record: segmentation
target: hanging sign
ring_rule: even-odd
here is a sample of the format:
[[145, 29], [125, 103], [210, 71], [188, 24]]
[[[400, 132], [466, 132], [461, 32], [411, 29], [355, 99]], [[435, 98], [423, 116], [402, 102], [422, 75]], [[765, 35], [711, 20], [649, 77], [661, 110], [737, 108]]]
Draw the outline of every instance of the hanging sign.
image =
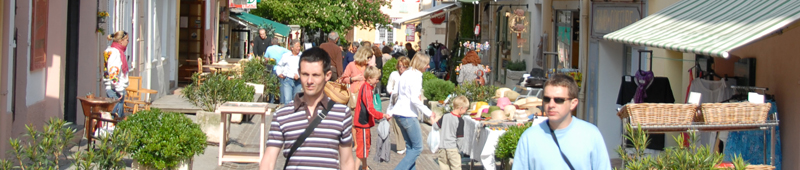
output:
[[414, 34], [415, 36], [415, 31], [414, 29], [416, 28], [414, 24], [407, 24], [406, 27], [406, 41], [415, 41]]
[[480, 32], [480, 25], [478, 24], [476, 24], [474, 31], [475, 36], [478, 36]]
[[233, 8], [252, 9], [256, 9], [257, 7], [257, 0], [229, 0], [229, 7]]
[[[437, 17], [433, 17], [430, 19], [432, 23], [438, 25], [438, 24], [442, 24], [446, 19], [446, 15], [440, 13], [444, 13], [443, 12], [442, 10], [436, 12], [432, 15], [438, 15]], [[442, 14], [440, 15], [438, 14]]]

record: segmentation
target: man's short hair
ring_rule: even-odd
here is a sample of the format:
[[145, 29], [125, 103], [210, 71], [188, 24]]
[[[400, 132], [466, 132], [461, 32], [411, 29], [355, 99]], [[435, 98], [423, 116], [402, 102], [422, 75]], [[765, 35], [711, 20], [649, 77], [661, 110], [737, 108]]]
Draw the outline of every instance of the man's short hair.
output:
[[337, 32], [333, 31], [334, 32], [330, 32], [328, 36], [328, 40], [330, 41], [334, 40], [338, 40], [339, 36]]
[[361, 46], [363, 47], [359, 47], [354, 55], [354, 61], [356, 64], [365, 65], [366, 65], [369, 60], [369, 57], [373, 56], [373, 52], [371, 47], [367, 46]]
[[463, 96], [458, 96], [453, 99], [453, 110], [467, 107], [468, 109], [469, 105], [469, 101], [467, 97], [462, 95]]
[[259, 33], [261, 32], [265, 32], [266, 34], [266, 30], [264, 28], [260, 28], [258, 29]]
[[[331, 59], [328, 53], [322, 49], [318, 47], [313, 47], [309, 49], [304, 51], [303, 51], [300, 57], [300, 62], [304, 62], [303, 61], [311, 63], [316, 62], [322, 62], [323, 68], [323, 73], [327, 75], [327, 72], [331, 70]], [[301, 64], [299, 69], [303, 69]]]
[[372, 66], [368, 66], [365, 70], [364, 74], [364, 78], [368, 78], [366, 79], [380, 77], [381, 75], [381, 70], [376, 67]]
[[294, 45], [296, 43], [300, 43], [300, 45], [302, 45], [301, 41], [298, 39], [294, 39], [290, 41], [290, 46]]
[[562, 73], [558, 73], [551, 77], [545, 82], [544, 87], [545, 91], [547, 88], [545, 87], [550, 86], [567, 87], [568, 89], [569, 94], [568, 94], [570, 98], [577, 98], [578, 95], [580, 90], [578, 86], [573, 77], [567, 75]]
[[272, 45], [279, 45], [281, 42], [279, 38], [275, 37], [274, 37], [272, 41]]

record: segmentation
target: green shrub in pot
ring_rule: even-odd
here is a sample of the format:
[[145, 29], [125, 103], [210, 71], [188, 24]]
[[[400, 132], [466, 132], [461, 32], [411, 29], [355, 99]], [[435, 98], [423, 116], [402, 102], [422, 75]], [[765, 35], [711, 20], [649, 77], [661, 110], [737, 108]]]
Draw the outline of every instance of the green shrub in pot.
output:
[[129, 135], [130, 143], [126, 148], [131, 157], [141, 164], [158, 169], [172, 169], [178, 166], [183, 161], [189, 160], [196, 155], [202, 154], [206, 146], [206, 136], [198, 124], [193, 123], [192, 120], [180, 113], [170, 112], [163, 112], [159, 109], [154, 109], [137, 112], [118, 124], [114, 135]]
[[503, 160], [514, 157], [514, 154], [516, 150], [518, 141], [519, 141], [520, 137], [533, 123], [529, 122], [524, 124], [516, 126], [509, 126], [505, 133], [499, 137], [496, 150], [495, 151], [495, 156], [500, 159]]
[[499, 88], [492, 85], [480, 85], [474, 82], [470, 81], [466, 81], [458, 85], [458, 87], [454, 89], [454, 94], [460, 96], [462, 95], [467, 97], [469, 101], [474, 102], [482, 101], [487, 102], [494, 96], [495, 92]]
[[197, 83], [200, 75], [196, 74], [193, 77], [193, 83], [185, 87], [182, 91], [183, 97], [204, 110], [210, 112], [215, 111], [216, 107], [224, 103], [229, 101], [248, 102], [252, 102], [255, 90], [252, 86], [248, 86], [243, 79], [231, 78], [232, 73], [228, 72], [223, 72], [219, 73], [214, 73], [203, 76], [203, 80], [202, 83]]
[[264, 59], [260, 57], [256, 57], [251, 60], [241, 62], [242, 69], [242, 73], [241, 77], [245, 82], [249, 82], [264, 85], [264, 95], [268, 97], [271, 93], [276, 99], [280, 97], [280, 93], [279, 89], [280, 85], [279, 80], [273, 73], [272, 75], [270, 68], [266, 67], [265, 65], [269, 64], [269, 61]]
[[382, 75], [381, 76], [381, 83], [385, 86], [387, 85], [389, 77], [393, 71], [397, 71], [396, 64], [397, 66], [397, 59], [393, 58], [384, 63], [383, 66], [383, 67], [381, 71]]
[[526, 71], [526, 64], [524, 60], [519, 60], [517, 61], [512, 61], [508, 63], [506, 67], [508, 70], [515, 71]]
[[424, 95], [428, 100], [433, 101], [441, 101], [445, 100], [448, 95], [452, 93], [455, 88], [455, 84], [449, 81], [444, 80], [440, 79], [431, 79], [433, 80], [426, 81], [422, 84], [424, 91]]

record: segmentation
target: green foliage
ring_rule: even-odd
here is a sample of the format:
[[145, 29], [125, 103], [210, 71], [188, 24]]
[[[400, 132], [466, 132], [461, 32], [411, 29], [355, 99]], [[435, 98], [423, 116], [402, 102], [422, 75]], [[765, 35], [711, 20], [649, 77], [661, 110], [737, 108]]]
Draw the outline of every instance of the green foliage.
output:
[[423, 83], [430, 80], [438, 79], [438, 77], [436, 77], [433, 73], [429, 72], [423, 72]]
[[360, 27], [370, 29], [375, 29], [377, 25], [391, 25], [388, 15], [382, 13], [379, 9], [383, 6], [391, 8], [391, 1], [387, 0], [358, 1], [346, 0], [305, 0], [301, 1], [293, 0], [271, 0], [258, 3], [257, 8], [250, 11], [250, 13], [259, 16], [285, 24], [298, 25], [305, 29], [305, 32], [312, 32], [319, 30], [326, 33], [333, 31], [337, 31], [342, 38], [346, 30], [354, 29], [352, 27]]
[[108, 136], [99, 136], [99, 145], [95, 145], [96, 148], [88, 148], [88, 151], [82, 151], [76, 152], [73, 156], [76, 160], [73, 165], [79, 170], [102, 169], [113, 169], [117, 170], [126, 168], [126, 165], [123, 159], [126, 155], [126, 147], [130, 145], [131, 140], [130, 135], [122, 133], [118, 131]]
[[388, 80], [392, 72], [397, 71], [396, 64], [397, 66], [397, 59], [393, 58], [384, 63], [382, 70], [381, 81], [381, 82], [384, 86], [388, 85]]
[[733, 169], [738, 170], [743, 170], [747, 169], [746, 167], [750, 164], [746, 161], [744, 159], [741, 155], [742, 154], [735, 154], [732, 160], [734, 167]]
[[518, 141], [519, 141], [520, 137], [524, 132], [527, 128], [531, 127], [532, 123], [528, 122], [520, 126], [519, 125], [515, 126], [509, 126], [508, 130], [498, 139], [497, 147], [495, 151], [495, 156], [500, 159], [504, 159], [513, 158], [516, 150]]
[[218, 105], [229, 101], [252, 102], [255, 91], [253, 87], [247, 85], [243, 79], [230, 78], [233, 74], [229, 72], [223, 72], [221, 73], [214, 73], [202, 76], [202, 81], [198, 82], [201, 78], [200, 74], [195, 73], [192, 78], [193, 82], [192, 84], [186, 86], [182, 91], [183, 98], [184, 97], [195, 105], [202, 108], [205, 111], [214, 111]]
[[457, 95], [462, 95], [467, 97], [469, 101], [473, 101], [475, 102], [482, 101], [487, 102], [492, 96], [493, 98], [495, 91], [499, 88], [492, 85], [481, 85], [471, 81], [467, 81], [459, 85], [453, 92]]
[[264, 95], [267, 96], [272, 93], [276, 100], [280, 97], [280, 93], [279, 89], [280, 85], [278, 77], [270, 73], [265, 65], [270, 61], [275, 61], [273, 60], [268, 60], [259, 57], [255, 57], [254, 59], [245, 62], [241, 62], [242, 70], [242, 74], [241, 78], [246, 82], [249, 82], [264, 85]]
[[428, 81], [424, 81], [422, 85], [424, 90], [424, 95], [428, 100], [433, 101], [440, 101], [445, 100], [447, 96], [451, 94], [455, 88], [455, 84], [451, 82], [440, 79], [432, 79]]
[[690, 132], [688, 143], [684, 142], [684, 136], [676, 137], [672, 137], [677, 143], [678, 147], [670, 147], [665, 149], [665, 151], [654, 158], [644, 153], [644, 150], [649, 142], [647, 139], [647, 133], [640, 128], [635, 129], [630, 125], [626, 125], [625, 128], [627, 132], [624, 137], [632, 142], [635, 151], [629, 155], [621, 146], [617, 149], [617, 152], [625, 163], [625, 169], [634, 170], [667, 169], [715, 169], [715, 166], [722, 162], [723, 155], [712, 151], [708, 146], [697, 146], [693, 143], [697, 142], [697, 134], [694, 132]]
[[4, 169], [11, 167], [25, 169], [60, 169], [59, 162], [62, 158], [67, 158], [62, 151], [71, 143], [69, 142], [75, 135], [76, 129], [69, 127], [72, 123], [56, 118], [50, 118], [43, 127], [43, 131], [38, 131], [31, 125], [25, 125], [27, 132], [24, 136], [29, 137], [24, 144], [21, 139], [10, 139], [9, 142], [12, 148], [11, 152], [16, 160], [17, 166], [13, 165], [12, 161], [4, 160], [0, 161], [0, 166]]
[[462, 7], [461, 12], [461, 18], [460, 23], [461, 21], [459, 32], [460, 30], [460, 37], [465, 38], [470, 38], [470, 39], [474, 37], [474, 29], [475, 25], [474, 20], [474, 5], [465, 3]]
[[507, 64], [506, 68], [512, 71], [525, 71], [526, 69], [526, 64], [524, 60], [519, 60], [517, 61], [511, 61]]
[[156, 108], [139, 112], [128, 117], [128, 119], [119, 123], [114, 135], [125, 135], [131, 139], [129, 144], [126, 148], [133, 158], [143, 165], [152, 167], [157, 169], [174, 168], [181, 162], [203, 153], [206, 146], [206, 139], [207, 137], [200, 127], [182, 114], [173, 112], [163, 112]]

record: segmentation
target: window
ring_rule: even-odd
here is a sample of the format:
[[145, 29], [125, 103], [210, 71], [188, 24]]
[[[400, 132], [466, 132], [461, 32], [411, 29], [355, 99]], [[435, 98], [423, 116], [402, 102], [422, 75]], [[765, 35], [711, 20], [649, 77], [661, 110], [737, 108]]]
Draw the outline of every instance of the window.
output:
[[379, 44], [385, 41], [386, 43], [394, 42], [394, 27], [393, 29], [390, 25], [389, 27], [379, 27], [378, 30], [376, 41], [375, 43]]

